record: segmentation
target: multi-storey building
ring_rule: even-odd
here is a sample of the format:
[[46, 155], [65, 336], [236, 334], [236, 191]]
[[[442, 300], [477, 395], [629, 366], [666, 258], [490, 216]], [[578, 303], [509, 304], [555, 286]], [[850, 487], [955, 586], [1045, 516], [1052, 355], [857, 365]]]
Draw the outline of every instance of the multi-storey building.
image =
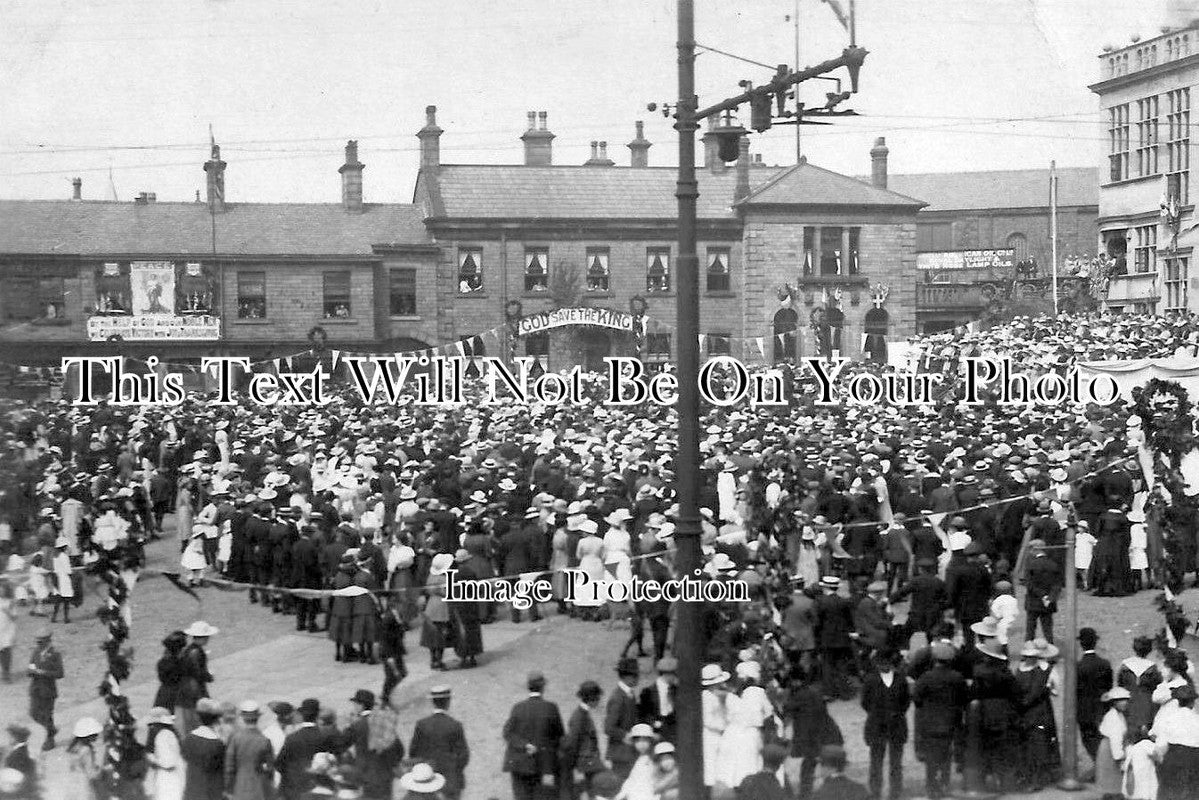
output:
[[[197, 365], [207, 355], [243, 355], [257, 361], [284, 357], [316, 345], [351, 352], [396, 353], [449, 345], [468, 355], [531, 355], [553, 370], [579, 363], [595, 368], [606, 355], [639, 353], [647, 362], [668, 362], [677, 351], [675, 302], [677, 218], [674, 168], [649, 166], [650, 145], [638, 123], [628, 166], [616, 166], [600, 141], [584, 165], [556, 165], [545, 113], [531, 115], [524, 135], [525, 163], [514, 165], [443, 164], [434, 107], [419, 138], [422, 161], [411, 205], [363, 202], [363, 167], [354, 141], [346, 147], [341, 204], [232, 203], [225, 191], [226, 165], [215, 146], [205, 168], [208, 197], [194, 202], [161, 202], [148, 193], [131, 202], [84, 201], [78, 180], [72, 200], [0, 202], [0, 363], [54, 366], [63, 355], [111, 353]], [[772, 361], [820, 352], [885, 358], [887, 341], [915, 332], [917, 214], [922, 202], [886, 189], [886, 154], [875, 149], [873, 180], [861, 181], [802, 162], [789, 168], [766, 167], [743, 147], [735, 166], [718, 159], [715, 133], [708, 131], [700, 177], [699, 238], [702, 343], [706, 355], [730, 354], [752, 361]]]
[[1098, 95], [1107, 123], [1108, 142], [1100, 166], [1099, 230], [1103, 251], [1117, 260], [1117, 276], [1112, 280], [1107, 303], [1114, 310], [1167, 313], [1195, 308], [1190, 294], [1192, 250], [1196, 240], [1191, 155], [1191, 90], [1199, 81], [1199, 23], [1180, 17], [1172, 27], [1168, 19], [1161, 35], [1119, 48], [1108, 48], [1099, 56], [1100, 80], [1089, 87]]

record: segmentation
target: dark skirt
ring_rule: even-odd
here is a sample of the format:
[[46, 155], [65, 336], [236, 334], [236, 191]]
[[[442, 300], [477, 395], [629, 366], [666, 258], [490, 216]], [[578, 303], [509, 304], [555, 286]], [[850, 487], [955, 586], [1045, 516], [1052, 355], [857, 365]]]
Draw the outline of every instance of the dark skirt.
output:
[[483, 652], [482, 626], [477, 615], [473, 613], [460, 614], [455, 611], [451, 612], [457, 640], [454, 646], [457, 656], [464, 658], [477, 655]]
[[350, 636], [352, 642], [359, 642], [368, 641], [372, 642], [377, 640], [377, 615], [373, 612], [369, 614], [360, 614], [352, 616], [350, 622]]
[[1199, 784], [1199, 748], [1170, 744], [1158, 769], [1159, 791], [1157, 800], [1192, 800], [1196, 795], [1196, 788]]
[[336, 614], [330, 617], [328, 633], [329, 638], [338, 644], [349, 644], [360, 640], [353, 638], [353, 622], [354, 618], [348, 615]]
[[455, 629], [451, 622], [432, 622], [425, 618], [422, 625], [419, 646], [432, 650], [443, 650], [456, 645]]

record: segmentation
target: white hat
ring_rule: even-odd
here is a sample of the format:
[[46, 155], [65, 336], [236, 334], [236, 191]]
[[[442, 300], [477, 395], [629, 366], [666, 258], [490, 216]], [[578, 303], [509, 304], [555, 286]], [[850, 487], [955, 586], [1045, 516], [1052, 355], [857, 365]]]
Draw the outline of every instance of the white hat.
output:
[[595, 535], [598, 531], [598, 526], [594, 520], [585, 518], [578, 521], [576, 525], [576, 529], [585, 533]]
[[720, 684], [728, 681], [731, 676], [727, 671], [723, 670], [719, 664], [707, 664], [702, 668], [701, 675], [701, 684], [704, 686], [711, 686]]
[[440, 553], [433, 557], [429, 574], [432, 576], [439, 576], [447, 573], [454, 563], [454, 555], [447, 553]]
[[12, 795], [22, 788], [25, 779], [23, 773], [16, 769], [10, 767], [0, 768], [0, 794], [7, 795]]
[[660, 525], [654, 539], [658, 541], [665, 541], [673, 538], [676, 528], [674, 524], [669, 522], [665, 522]]
[[626, 742], [636, 738], [643, 738], [656, 739], [658, 738], [653, 729], [649, 724], [643, 723], [639, 723], [632, 726], [632, 727], [625, 736]]
[[633, 518], [627, 508], [621, 507], [615, 510], [605, 517], [605, 521], [612, 525], [616, 525], [629, 520]]
[[760, 680], [761, 676], [761, 664], [756, 661], [742, 661], [736, 665], [736, 673], [737, 677], [747, 679]]
[[88, 737], [100, 734], [104, 727], [95, 719], [91, 717], [81, 717], [75, 724], [73, 731], [73, 737], [78, 738]]
[[188, 636], [195, 637], [209, 637], [215, 635], [220, 632], [218, 628], [209, 624], [205, 621], [200, 620], [192, 623], [188, 628], [184, 629], [183, 633]]
[[955, 531], [948, 536], [949, 548], [952, 551], [958, 551], [965, 550], [967, 546], [971, 543], [972, 539], [968, 534], [962, 531]]
[[410, 771], [399, 779], [400, 786], [407, 791], [430, 794], [438, 791], [445, 785], [445, 777], [435, 771], [429, 763], [421, 762], [414, 765]]
[[261, 713], [260, 705], [255, 700], [245, 700], [240, 703], [238, 707], [238, 713], [245, 715], [257, 715]]

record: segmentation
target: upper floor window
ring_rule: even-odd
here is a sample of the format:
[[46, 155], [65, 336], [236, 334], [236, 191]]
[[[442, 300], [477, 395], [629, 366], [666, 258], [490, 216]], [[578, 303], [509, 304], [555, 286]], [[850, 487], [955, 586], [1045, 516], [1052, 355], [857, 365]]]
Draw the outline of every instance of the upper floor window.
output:
[[1189, 88], [1178, 89], [1167, 93], [1167, 114], [1166, 169], [1168, 177], [1167, 195], [1176, 198], [1181, 206], [1189, 203], [1189, 146], [1190, 92]]
[[855, 275], [859, 273], [859, 263], [860, 241], [861, 229], [857, 227], [852, 227], [848, 229], [848, 250], [847, 264], [848, 274]]
[[730, 288], [730, 271], [729, 264], [730, 252], [728, 248], [707, 248], [707, 292], [728, 292]]
[[609, 248], [600, 248], [588, 248], [586, 254], [586, 284], [588, 292], [609, 292], [609, 273]]
[[1022, 233], [1013, 233], [1007, 237], [1006, 243], [1006, 247], [1013, 250], [1013, 263], [1020, 263], [1028, 261], [1029, 255], [1027, 237]]
[[483, 253], [482, 248], [464, 247], [458, 249], [458, 290], [460, 294], [466, 294], [483, 291]]
[[329, 319], [351, 318], [351, 297], [350, 293], [351, 279], [351, 273], [347, 270], [341, 271], [326, 271], [324, 275], [323, 300], [324, 318]]
[[1166, 272], [1165, 281], [1165, 311], [1184, 312], [1187, 306], [1187, 288], [1189, 259], [1185, 257], [1167, 259], [1165, 263]]
[[1113, 182], [1125, 180], [1130, 176], [1129, 169], [1129, 151], [1130, 143], [1129, 110], [1128, 104], [1122, 104], [1109, 109], [1109, 180]]
[[1159, 104], [1157, 96], [1151, 96], [1138, 101], [1138, 121], [1137, 125], [1138, 139], [1137, 155], [1139, 175], [1143, 177], [1155, 175], [1159, 173], [1158, 160], [1158, 116]]
[[842, 227], [822, 227], [820, 231], [820, 275], [843, 275]]
[[815, 259], [815, 249], [816, 233], [817, 229], [813, 226], [808, 226], [803, 229], [803, 257], [802, 272], [803, 276], [810, 276], [813, 274]]
[[396, 268], [390, 270], [389, 295], [389, 315], [394, 316], [415, 316], [417, 312], [417, 270], [413, 268]]
[[714, 333], [708, 335], [706, 340], [708, 357], [723, 356], [731, 355], [731, 336], [726, 333]]
[[550, 349], [549, 333], [545, 331], [528, 334], [525, 337], [525, 355], [532, 357], [543, 357], [549, 355]]
[[1140, 226], [1135, 229], [1134, 258], [1134, 269], [1136, 273], [1157, 272], [1156, 259], [1157, 225]]
[[265, 271], [237, 271], [237, 311], [239, 319], [265, 319], [267, 314], [267, 307], [265, 285]]
[[542, 292], [548, 290], [548, 249], [542, 247], [525, 249], [524, 288], [526, 292]]
[[63, 277], [45, 277], [24, 276], [10, 278], [3, 294], [5, 319], [16, 321], [55, 319], [65, 318], [65, 299], [66, 295]]
[[671, 353], [671, 337], [669, 333], [649, 333], [646, 338], [646, 361], [650, 364], [662, 365], [670, 361]]
[[647, 249], [647, 292], [668, 292], [671, 288], [670, 261], [670, 248], [651, 247]]

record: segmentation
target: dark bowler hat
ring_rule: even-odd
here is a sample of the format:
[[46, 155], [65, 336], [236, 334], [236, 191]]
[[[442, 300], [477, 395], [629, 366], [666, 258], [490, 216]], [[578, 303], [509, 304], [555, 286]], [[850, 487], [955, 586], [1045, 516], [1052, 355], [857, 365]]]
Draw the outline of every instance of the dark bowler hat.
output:
[[618, 675], [640, 675], [639, 661], [635, 658], [622, 658], [618, 663], [616, 670]]
[[365, 689], [358, 689], [351, 698], [351, 702], [357, 703], [365, 708], [370, 709], [374, 707], [376, 701], [374, 693]]

